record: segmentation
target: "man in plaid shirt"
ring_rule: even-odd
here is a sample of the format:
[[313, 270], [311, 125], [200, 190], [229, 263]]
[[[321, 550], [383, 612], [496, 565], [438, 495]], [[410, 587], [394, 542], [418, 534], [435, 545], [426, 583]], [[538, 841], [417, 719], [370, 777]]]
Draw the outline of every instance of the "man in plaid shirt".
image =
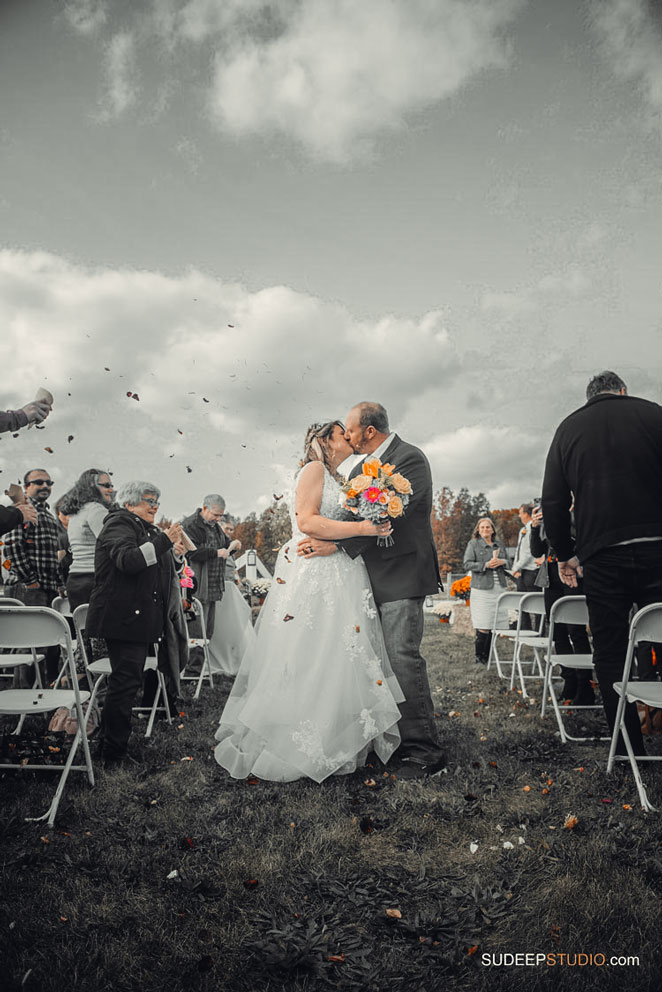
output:
[[[8, 532], [4, 537], [4, 553], [12, 568], [6, 581], [6, 594], [21, 600], [28, 606], [50, 606], [52, 599], [61, 592], [62, 583], [58, 563], [58, 532], [56, 518], [49, 512], [48, 501], [53, 483], [48, 472], [43, 469], [35, 469], [27, 472], [23, 478], [27, 500], [37, 510], [37, 523], [25, 523]], [[46, 674], [49, 681], [57, 676], [59, 655], [58, 648], [46, 649]]]

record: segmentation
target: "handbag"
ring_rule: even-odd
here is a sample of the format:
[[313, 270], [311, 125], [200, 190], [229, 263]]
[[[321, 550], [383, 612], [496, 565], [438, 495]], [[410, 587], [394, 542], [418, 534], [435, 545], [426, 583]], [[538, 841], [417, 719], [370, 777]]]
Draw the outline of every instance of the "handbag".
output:
[[[49, 723], [48, 729], [52, 732], [64, 732], [68, 735], [73, 736], [78, 732], [78, 722], [75, 707], [70, 708], [64, 706], [58, 708], [54, 713]], [[89, 703], [83, 706], [83, 710], [86, 720], [87, 737], [91, 736], [99, 729], [101, 716], [99, 707], [95, 701], [88, 716]]]

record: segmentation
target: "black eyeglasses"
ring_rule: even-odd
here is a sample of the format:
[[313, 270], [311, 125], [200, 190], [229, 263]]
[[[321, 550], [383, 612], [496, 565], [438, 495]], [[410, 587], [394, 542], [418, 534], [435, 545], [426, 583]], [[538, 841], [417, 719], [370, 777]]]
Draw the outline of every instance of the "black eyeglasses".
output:
[[114, 488], [112, 483], [98, 483], [98, 486], [102, 488], [108, 489], [112, 489]]
[[159, 506], [159, 501], [153, 498], [144, 496], [141, 501], [153, 507], [156, 508]]
[[37, 479], [35, 480], [29, 480], [25, 485], [39, 485], [39, 486], [43, 485], [51, 487], [55, 484], [52, 480], [42, 479]]

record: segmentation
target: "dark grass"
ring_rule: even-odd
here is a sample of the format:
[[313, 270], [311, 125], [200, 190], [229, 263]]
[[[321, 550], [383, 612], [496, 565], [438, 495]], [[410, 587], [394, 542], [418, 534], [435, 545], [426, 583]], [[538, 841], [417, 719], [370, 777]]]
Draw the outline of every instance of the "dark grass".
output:
[[[449, 756], [448, 773], [423, 781], [401, 781], [380, 765], [318, 785], [307, 781], [283, 785], [232, 781], [212, 760], [213, 731], [231, 682], [224, 678], [197, 703], [185, 698], [180, 728], [160, 725], [150, 745], [135, 734], [131, 745], [140, 765], [100, 776], [91, 792], [80, 775], [70, 779], [54, 829], [24, 822], [23, 817], [47, 808], [54, 778], [29, 773], [5, 774], [0, 781], [3, 794], [1, 950], [4, 988], [60, 992], [65, 989], [263, 992], [337, 989], [370, 992], [434, 992], [443, 988], [487, 990], [660, 988], [659, 895], [662, 872], [659, 814], [642, 813], [629, 769], [622, 766], [606, 776], [606, 744], [560, 745], [552, 718], [541, 722], [538, 711], [473, 662], [472, 640], [428, 617], [425, 641], [440, 728]], [[556, 965], [502, 967], [483, 964], [483, 955], [526, 953], [557, 954]], [[639, 956], [639, 964], [620, 967], [562, 964], [559, 955]], [[653, 804], [662, 805], [659, 765], [643, 769]], [[573, 830], [563, 828], [568, 813], [579, 819]], [[600, 718], [576, 720], [597, 730]], [[400, 919], [387, 916], [386, 909], [400, 910]]]

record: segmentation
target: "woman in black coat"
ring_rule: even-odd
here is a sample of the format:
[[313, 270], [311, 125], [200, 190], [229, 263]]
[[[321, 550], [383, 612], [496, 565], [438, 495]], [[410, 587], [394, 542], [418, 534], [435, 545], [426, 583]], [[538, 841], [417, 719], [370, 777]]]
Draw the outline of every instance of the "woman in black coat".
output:
[[[95, 558], [95, 582], [90, 599], [86, 630], [88, 634], [106, 638], [111, 668], [102, 719], [100, 756], [104, 764], [116, 764], [126, 756], [131, 727], [131, 711], [136, 694], [141, 685], [148, 648], [163, 636], [170, 611], [182, 610], [173, 552], [182, 557], [185, 549], [181, 541], [181, 527], [176, 523], [164, 532], [153, 525], [161, 494], [157, 487], [145, 482], [132, 482], [122, 487], [117, 497], [121, 507], [108, 514], [97, 540]], [[182, 616], [180, 629], [185, 630]]]

